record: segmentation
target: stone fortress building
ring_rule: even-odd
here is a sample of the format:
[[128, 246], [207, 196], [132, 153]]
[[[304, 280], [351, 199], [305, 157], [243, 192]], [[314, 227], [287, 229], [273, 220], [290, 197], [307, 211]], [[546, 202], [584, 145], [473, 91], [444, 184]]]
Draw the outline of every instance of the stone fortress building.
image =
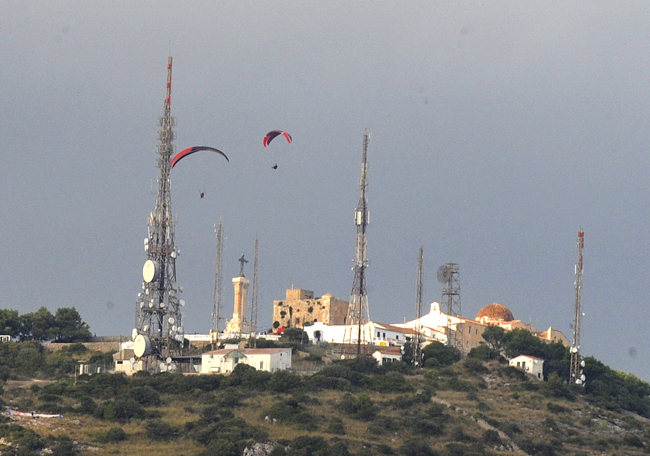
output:
[[273, 302], [273, 331], [276, 332], [281, 328], [288, 328], [295, 327], [302, 328], [306, 325], [308, 326], [318, 322], [328, 325], [345, 325], [348, 312], [349, 302], [338, 299], [330, 294], [326, 294], [321, 297], [314, 297], [314, 292], [306, 289], [292, 289], [286, 289], [286, 300], [277, 300]]

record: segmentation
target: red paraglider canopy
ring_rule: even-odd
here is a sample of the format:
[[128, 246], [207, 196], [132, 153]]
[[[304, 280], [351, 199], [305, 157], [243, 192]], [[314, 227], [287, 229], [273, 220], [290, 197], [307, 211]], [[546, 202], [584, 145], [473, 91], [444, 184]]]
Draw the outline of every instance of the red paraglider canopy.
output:
[[175, 165], [182, 159], [196, 152], [201, 151], [209, 151], [214, 152], [220, 154], [229, 162], [228, 157], [222, 152], [217, 149], [211, 147], [203, 146], [195, 146], [183, 150], [174, 156], [170, 164], [170, 168], [174, 168]]
[[279, 130], [272, 130], [267, 133], [263, 141], [264, 147], [268, 147], [268, 146], [273, 139], [280, 135], [282, 135], [287, 139], [288, 143], [292, 143], [292, 137], [286, 132]]

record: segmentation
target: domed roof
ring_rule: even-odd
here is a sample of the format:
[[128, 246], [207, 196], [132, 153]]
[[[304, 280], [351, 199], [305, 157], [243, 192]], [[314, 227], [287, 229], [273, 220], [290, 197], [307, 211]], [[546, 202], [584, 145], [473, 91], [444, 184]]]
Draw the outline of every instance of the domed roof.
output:
[[513, 321], [514, 317], [510, 310], [506, 307], [498, 303], [492, 303], [482, 308], [478, 313], [475, 320], [479, 320], [484, 317], [487, 317], [487, 319], [495, 321]]

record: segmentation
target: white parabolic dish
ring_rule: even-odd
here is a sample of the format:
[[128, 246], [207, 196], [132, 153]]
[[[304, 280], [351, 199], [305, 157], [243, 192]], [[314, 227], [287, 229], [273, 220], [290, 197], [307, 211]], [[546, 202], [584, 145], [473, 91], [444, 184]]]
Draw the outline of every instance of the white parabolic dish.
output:
[[149, 354], [151, 348], [151, 344], [150, 339], [146, 336], [141, 334], [135, 337], [134, 344], [134, 355], [139, 358]]
[[156, 279], [158, 275], [158, 267], [155, 262], [151, 260], [147, 260], [143, 267], [143, 278], [146, 283], [150, 283]]

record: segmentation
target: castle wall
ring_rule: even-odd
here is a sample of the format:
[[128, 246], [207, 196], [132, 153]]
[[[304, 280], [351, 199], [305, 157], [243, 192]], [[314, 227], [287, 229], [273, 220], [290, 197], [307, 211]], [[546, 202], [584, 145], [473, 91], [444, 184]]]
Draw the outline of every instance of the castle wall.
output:
[[287, 298], [283, 301], [274, 301], [273, 306], [273, 330], [276, 331], [280, 328], [301, 327], [318, 322], [324, 323], [330, 325], [340, 325], [344, 324], [347, 317], [349, 302], [338, 299], [329, 294], [315, 298], [314, 293], [308, 290], [296, 289], [289, 289], [286, 294]]

